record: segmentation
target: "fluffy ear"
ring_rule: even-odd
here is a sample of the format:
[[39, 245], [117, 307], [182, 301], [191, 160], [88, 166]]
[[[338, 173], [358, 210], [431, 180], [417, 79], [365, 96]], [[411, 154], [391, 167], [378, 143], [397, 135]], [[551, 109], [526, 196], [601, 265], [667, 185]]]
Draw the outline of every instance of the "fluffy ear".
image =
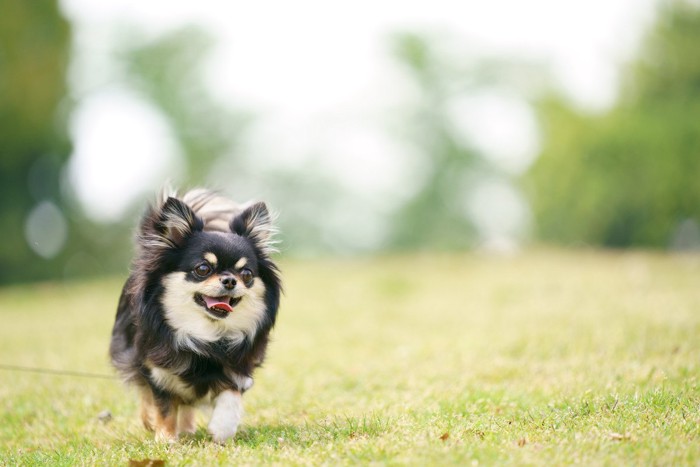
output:
[[276, 229], [273, 225], [273, 219], [264, 202], [258, 202], [245, 209], [243, 212], [233, 218], [230, 224], [231, 231], [241, 236], [249, 238], [264, 254], [268, 254], [276, 252], [274, 236]]
[[168, 247], [178, 247], [183, 245], [186, 239], [190, 237], [194, 232], [203, 230], [203, 221], [197, 217], [190, 207], [179, 199], [169, 196], [161, 206], [154, 224], [155, 230], [155, 234], [164, 245]]

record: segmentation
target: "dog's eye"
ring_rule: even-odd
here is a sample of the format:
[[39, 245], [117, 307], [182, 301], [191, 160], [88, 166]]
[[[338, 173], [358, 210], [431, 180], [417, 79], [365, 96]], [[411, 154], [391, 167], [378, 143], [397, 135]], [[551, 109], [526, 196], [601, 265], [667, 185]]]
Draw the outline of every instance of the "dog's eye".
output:
[[250, 286], [252, 284], [253, 280], [253, 275], [252, 271], [246, 268], [245, 268], [240, 271], [239, 275], [241, 279], [245, 284], [246, 286]]
[[200, 277], [205, 277], [209, 275], [212, 271], [212, 270], [211, 266], [207, 263], [202, 263], [198, 265], [197, 265], [194, 270], [195, 275], [199, 276]]

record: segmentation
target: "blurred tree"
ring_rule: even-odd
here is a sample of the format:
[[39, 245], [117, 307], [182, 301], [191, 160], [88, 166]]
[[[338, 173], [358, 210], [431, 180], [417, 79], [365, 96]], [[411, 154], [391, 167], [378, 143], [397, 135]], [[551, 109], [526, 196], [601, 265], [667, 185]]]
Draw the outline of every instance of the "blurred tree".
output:
[[[164, 114], [185, 157], [185, 174], [178, 184], [182, 186], [209, 185], [227, 191], [238, 200], [265, 199], [274, 210], [276, 206], [284, 206], [284, 214], [279, 221], [282, 233], [283, 249], [292, 246], [299, 253], [331, 251], [343, 246], [342, 238], [329, 238], [322, 225], [326, 220], [319, 212], [329, 212], [338, 206], [342, 190], [312, 163], [292, 170], [259, 165], [240, 149], [256, 116], [241, 109], [233, 109], [213, 96], [202, 72], [206, 70], [206, 59], [213, 43], [210, 37], [199, 28], [189, 27], [177, 30], [150, 42], [139, 38], [126, 43], [120, 55], [126, 66], [126, 82]], [[295, 203], [289, 202], [292, 195]]]
[[70, 152], [70, 144], [67, 136], [64, 100], [66, 92], [65, 73], [70, 51], [70, 27], [61, 15], [56, 1], [28, 2], [21, 0], [3, 0], [0, 6], [0, 119], [0, 224], [3, 230], [0, 248], [0, 283], [49, 277], [62, 267], [63, 258], [60, 251], [48, 251], [47, 258], [41, 259], [31, 250], [25, 237], [25, 226], [30, 210], [41, 202], [52, 207], [37, 213], [38, 227], [45, 223], [49, 231], [58, 226], [51, 221], [67, 224], [61, 216], [59, 189], [59, 173]]
[[413, 34], [403, 34], [395, 38], [395, 49], [397, 57], [407, 70], [418, 91], [418, 100], [403, 112], [407, 119], [399, 123], [401, 138], [414, 147], [413, 156], [420, 160], [412, 161], [416, 166], [425, 167], [422, 182], [414, 191], [414, 195], [398, 209], [392, 223], [393, 231], [388, 241], [389, 245], [400, 249], [417, 248], [457, 248], [470, 246], [475, 239], [475, 227], [466, 214], [464, 203], [470, 178], [487, 167], [483, 160], [471, 149], [460, 144], [449, 119], [447, 107], [450, 99], [470, 85], [466, 74], [461, 74], [444, 62], [428, 40]]
[[[22, 2], [18, 0], [4, 0], [0, 17], [0, 166], [0, 221], [4, 227], [3, 240], [0, 244], [0, 283], [89, 275], [125, 269], [128, 263], [129, 239], [133, 221], [143, 206], [135, 207], [128, 221], [112, 225], [97, 225], [84, 216], [75, 201], [61, 196], [62, 171], [72, 149], [66, 130], [70, 110], [65, 79], [71, 43], [69, 25], [61, 16], [56, 2]], [[211, 44], [209, 38], [197, 29], [186, 28], [148, 42], [133, 35], [122, 43], [119, 57], [125, 64], [125, 76], [111, 76], [113, 81], [122, 82], [138, 91], [164, 113], [185, 156], [185, 172], [182, 180], [176, 180], [184, 185], [205, 184], [214, 162], [222, 157], [235, 157], [240, 134], [250, 117], [241, 113], [234, 113], [218, 102], [206, 89], [202, 75], [203, 63]], [[38, 235], [38, 242], [29, 231]]]
[[[119, 62], [121, 66], [116, 68], [123, 71], [110, 77], [111, 82], [125, 86], [139, 93], [141, 97], [163, 113], [183, 157], [183, 174], [170, 171], [164, 175], [183, 189], [197, 185], [206, 185], [214, 163], [223, 158], [236, 158], [241, 134], [250, 118], [247, 114], [235, 113], [217, 101], [207, 88], [202, 72], [213, 41], [198, 28], [184, 28], [147, 40], [138, 32], [129, 27], [128, 34], [120, 37], [110, 58]], [[131, 252], [131, 232], [134, 224], [144, 210], [144, 199], [136, 199], [122, 221], [106, 225], [98, 225], [80, 213], [77, 203], [72, 213], [75, 225], [66, 253], [69, 259], [65, 275], [74, 276], [96, 273], [100, 274], [126, 270]], [[149, 201], [160, 187], [154, 187], [148, 194]]]
[[399, 139], [410, 148], [405, 153], [406, 163], [421, 170], [410, 181], [417, 186], [405, 188], [413, 194], [396, 210], [391, 223], [392, 230], [386, 246], [402, 249], [423, 248], [453, 249], [472, 247], [484, 232], [479, 232], [468, 206], [479, 184], [487, 180], [513, 186], [514, 178], [485, 154], [469, 143], [468, 136], [453, 109], [460, 100], [485, 93], [520, 96], [524, 101], [531, 95], [539, 93], [548, 83], [542, 64], [527, 61], [486, 56], [462, 44], [456, 47], [452, 37], [447, 44], [441, 36], [424, 36], [405, 32], [394, 37], [394, 53], [408, 76], [415, 92], [405, 100], [394, 123]]
[[214, 163], [223, 157], [237, 158], [237, 147], [248, 123], [252, 120], [252, 116], [241, 111], [233, 111], [215, 98], [207, 87], [203, 74], [206, 67], [205, 61], [212, 46], [212, 40], [201, 29], [189, 27], [174, 31], [151, 42], [137, 41], [137, 45], [122, 51], [122, 58], [127, 64], [127, 82], [164, 113], [185, 156], [186, 171], [182, 184], [199, 185], [206, 184]]
[[563, 243], [584, 243], [616, 247], [642, 246], [666, 247], [680, 225], [700, 222], [700, 62], [700, 8], [684, 2], [673, 2], [661, 9], [657, 22], [644, 41], [638, 59], [625, 70], [620, 100], [616, 107], [602, 115], [585, 115], [576, 110], [559, 97], [550, 96], [538, 104], [545, 139], [542, 153], [529, 174], [531, 196], [540, 239]]

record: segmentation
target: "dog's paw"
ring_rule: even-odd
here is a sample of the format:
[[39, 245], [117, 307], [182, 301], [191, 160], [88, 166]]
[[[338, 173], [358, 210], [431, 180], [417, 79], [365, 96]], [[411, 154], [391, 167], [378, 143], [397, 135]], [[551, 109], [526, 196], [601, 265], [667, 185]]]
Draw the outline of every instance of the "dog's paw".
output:
[[211, 436], [213, 441], [220, 444], [224, 444], [229, 440], [233, 438], [237, 432], [238, 424], [229, 419], [212, 418], [208, 426], [208, 431]]
[[213, 432], [211, 427], [208, 432], [212, 435], [211, 436], [212, 441], [218, 444], [224, 445], [225, 444], [234, 437], [237, 431], [237, 427], [231, 430], [223, 430], [219, 432]]
[[155, 434], [155, 441], [159, 443], [168, 444], [176, 444], [178, 440], [178, 436], [174, 433], [163, 430], [157, 430]]
[[214, 409], [208, 427], [208, 432], [211, 434], [213, 441], [222, 444], [229, 440], [235, 435], [243, 415], [243, 409], [241, 396], [240, 392], [228, 390], [221, 393], [216, 399], [214, 405]]
[[196, 433], [197, 429], [195, 417], [195, 409], [190, 406], [181, 406], [179, 410], [178, 417], [178, 431], [182, 434], [192, 435]]
[[242, 393], [248, 390], [252, 387], [254, 382], [252, 377], [241, 375], [233, 372], [230, 376], [240, 391]]
[[242, 387], [242, 391], [246, 391], [250, 389], [253, 386], [254, 382], [253, 378], [249, 377], [245, 377], [244, 380]]

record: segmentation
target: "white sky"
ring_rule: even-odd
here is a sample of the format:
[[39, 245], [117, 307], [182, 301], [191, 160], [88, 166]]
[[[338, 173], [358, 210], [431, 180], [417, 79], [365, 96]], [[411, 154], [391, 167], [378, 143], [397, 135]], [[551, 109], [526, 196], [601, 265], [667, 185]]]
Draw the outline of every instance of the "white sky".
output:
[[386, 35], [395, 30], [446, 31], [474, 43], [487, 52], [514, 56], [540, 58], [551, 62], [564, 87], [588, 103], [604, 106], [613, 96], [615, 68], [635, 44], [641, 27], [649, 20], [654, 0], [600, 0], [578, 1], [544, 0], [493, 0], [489, 2], [467, 2], [458, 0], [404, 1], [360, 1], [339, 3], [320, 0], [299, 0], [294, 2], [203, 0], [192, 2], [160, 0], [100, 0], [63, 0], [64, 11], [81, 26], [97, 30], [120, 21], [138, 25], [155, 35], [182, 24], [196, 23], [204, 26], [222, 39], [212, 82], [237, 103], [245, 102], [270, 108], [284, 108], [294, 111], [312, 112], [338, 103], [360, 89], [374, 85], [386, 59]]
[[[298, 0], [294, 2], [205, 0], [191, 1], [155, 0], [62, 0], [63, 10], [76, 26], [76, 58], [72, 72], [72, 89], [80, 104], [70, 125], [77, 149], [69, 171], [73, 188], [94, 217], [109, 221], [120, 217], [132, 194], [154, 190], [156, 181], [178, 172], [177, 151], [161, 116], [110, 79], [120, 71], [104, 57], [113, 45], [115, 25], [126, 24], [153, 35], [190, 23], [199, 24], [218, 38], [217, 49], [208, 64], [207, 78], [215, 94], [235, 107], [254, 110], [260, 117], [248, 146], [257, 156], [290, 166], [303, 161], [310, 149], [326, 151], [328, 170], [354, 185], [354, 189], [388, 193], [402, 183], [403, 174], [397, 164], [397, 145], [377, 127], [377, 115], [400, 99], [404, 90], [396, 82], [396, 65], [391, 57], [388, 39], [394, 31], [440, 33], [479, 53], [548, 63], [560, 87], [584, 108], [603, 109], [615, 100], [618, 66], [631, 55], [642, 31], [651, 21], [656, 0], [599, 0], [577, 1], [545, 0], [499, 0], [472, 2], [455, 0], [330, 2], [321, 0]], [[537, 151], [539, 138], [530, 109], [507, 96], [485, 94], [454, 103], [455, 122], [474, 145], [490, 154], [503, 167], [515, 173], [524, 171]]]

